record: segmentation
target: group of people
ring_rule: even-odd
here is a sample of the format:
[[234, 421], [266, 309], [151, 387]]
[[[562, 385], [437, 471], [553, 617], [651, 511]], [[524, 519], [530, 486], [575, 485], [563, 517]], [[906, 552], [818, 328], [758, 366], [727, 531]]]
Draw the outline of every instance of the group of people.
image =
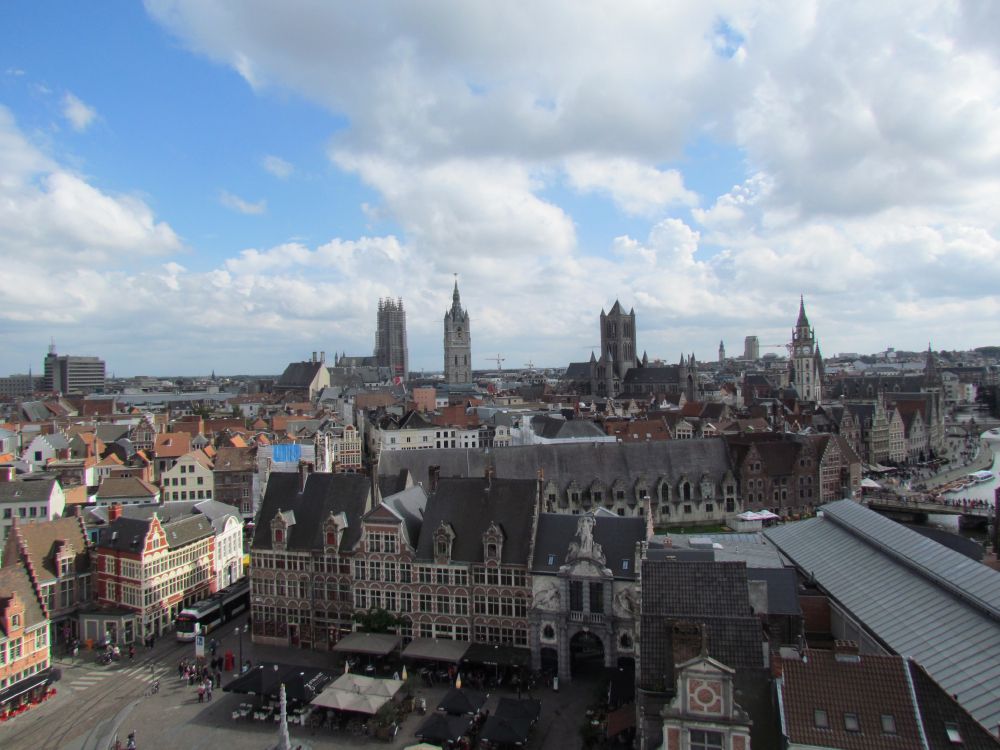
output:
[[186, 680], [189, 686], [197, 685], [198, 698], [199, 702], [211, 701], [213, 689], [221, 687], [222, 677], [222, 657], [212, 659], [211, 663], [205, 663], [203, 659], [198, 659], [191, 661], [183, 659], [178, 662], [178, 677], [182, 680]]

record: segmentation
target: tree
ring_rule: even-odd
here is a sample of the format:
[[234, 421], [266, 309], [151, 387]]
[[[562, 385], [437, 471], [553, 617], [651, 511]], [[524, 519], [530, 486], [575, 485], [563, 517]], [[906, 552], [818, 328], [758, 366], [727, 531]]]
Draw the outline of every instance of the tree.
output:
[[356, 612], [354, 616], [355, 621], [359, 623], [359, 630], [362, 632], [375, 633], [386, 633], [395, 632], [395, 629], [402, 623], [401, 618], [381, 608], [371, 609], [366, 612]]

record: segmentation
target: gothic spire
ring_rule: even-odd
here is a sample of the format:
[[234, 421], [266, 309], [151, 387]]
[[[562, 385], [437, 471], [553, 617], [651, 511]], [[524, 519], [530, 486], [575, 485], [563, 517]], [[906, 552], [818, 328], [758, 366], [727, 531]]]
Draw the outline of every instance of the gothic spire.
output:
[[809, 322], [804, 307], [804, 299], [803, 295], [800, 295], [800, 306], [796, 328], [809, 328]]

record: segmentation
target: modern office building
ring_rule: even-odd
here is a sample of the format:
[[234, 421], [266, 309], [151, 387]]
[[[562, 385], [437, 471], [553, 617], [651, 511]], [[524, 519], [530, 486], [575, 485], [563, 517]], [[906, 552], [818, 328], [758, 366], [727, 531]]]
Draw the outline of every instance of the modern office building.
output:
[[105, 386], [106, 369], [105, 362], [98, 357], [84, 356], [58, 355], [52, 343], [44, 361], [43, 390], [63, 394], [73, 393], [84, 394], [103, 391]]

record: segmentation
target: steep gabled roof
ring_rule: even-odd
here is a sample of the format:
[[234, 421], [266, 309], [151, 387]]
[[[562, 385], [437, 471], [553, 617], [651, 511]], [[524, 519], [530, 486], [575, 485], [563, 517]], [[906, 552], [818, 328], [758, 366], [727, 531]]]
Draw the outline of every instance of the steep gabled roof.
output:
[[81, 521], [78, 517], [64, 517], [48, 521], [20, 523], [10, 533], [17, 536], [19, 550], [27, 557], [39, 584], [58, 578], [58, 566], [55, 556], [56, 551], [64, 544], [73, 552], [74, 570], [83, 573], [91, 568], [86, 534]]
[[[46, 616], [27, 572], [23, 564], [20, 563], [0, 569], [0, 606], [5, 605], [15, 592], [24, 606], [24, 628], [32, 628], [46, 621]], [[10, 634], [4, 633], [5, 637]]]
[[[594, 513], [593, 541], [601, 545], [608, 567], [615, 578], [635, 580], [635, 544], [646, 539], [646, 526], [644, 517], [626, 517]], [[565, 514], [543, 513], [539, 515], [532, 568], [532, 573], [555, 574], [565, 564], [569, 546], [575, 537], [581, 516]]]
[[271, 472], [254, 533], [253, 544], [254, 549], [272, 549], [270, 521], [279, 513], [293, 511], [296, 522], [291, 526], [286, 544], [288, 550], [307, 551], [323, 548], [323, 524], [330, 514], [345, 513], [348, 524], [341, 541], [340, 550], [344, 552], [351, 550], [360, 538], [362, 517], [367, 510], [371, 486], [368, 477], [352, 474], [333, 474], [316, 472], [309, 475], [303, 493], [299, 489], [300, 476], [296, 473]]
[[326, 366], [324, 362], [318, 362], [307, 361], [292, 363], [288, 365], [276, 384], [280, 388], [304, 389], [308, 389], [312, 383], [320, 369]]
[[532, 525], [537, 498], [538, 486], [536, 480], [484, 478], [467, 479], [453, 478], [442, 478], [436, 491], [427, 502], [417, 554], [417, 559], [430, 560], [434, 558], [433, 534], [442, 523], [451, 525], [456, 535], [452, 546], [452, 560], [466, 562], [483, 562], [483, 535], [494, 521], [500, 527], [504, 535], [501, 563], [530, 565], [528, 557], [532, 535]]

